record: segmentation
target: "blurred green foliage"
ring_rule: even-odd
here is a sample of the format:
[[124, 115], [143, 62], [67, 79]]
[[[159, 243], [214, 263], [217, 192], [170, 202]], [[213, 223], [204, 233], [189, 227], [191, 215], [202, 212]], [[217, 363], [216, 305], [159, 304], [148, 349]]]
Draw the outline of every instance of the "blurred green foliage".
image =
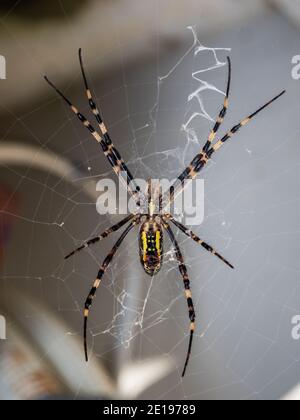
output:
[[33, 22], [39, 22], [51, 19], [53, 20], [63, 18], [67, 15], [72, 15], [80, 10], [89, 3], [90, 0], [21, 0], [0, 0], [0, 18], [10, 18], [24, 21], [25, 20]]

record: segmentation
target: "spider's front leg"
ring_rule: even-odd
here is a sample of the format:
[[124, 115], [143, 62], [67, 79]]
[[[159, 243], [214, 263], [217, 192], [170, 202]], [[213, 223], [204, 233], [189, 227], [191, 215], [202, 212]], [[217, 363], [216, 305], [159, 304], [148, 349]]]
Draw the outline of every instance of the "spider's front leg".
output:
[[167, 195], [166, 200], [165, 208], [175, 200], [176, 196], [184, 190], [189, 182], [197, 177], [199, 173], [207, 164], [210, 160], [213, 154], [216, 152], [244, 126], [248, 124], [251, 120], [285, 93], [285, 90], [280, 93], [246, 118], [242, 120], [229, 131], [219, 140], [214, 145], [213, 143], [217, 133], [223, 122], [228, 108], [228, 102], [231, 80], [231, 64], [229, 56], [228, 59], [228, 75], [227, 88], [224, 103], [218, 118], [204, 146], [191, 162], [187, 168], [178, 176], [176, 180], [170, 188]]
[[135, 184], [134, 178], [121, 156], [119, 152], [115, 147], [110, 137], [106, 127], [102, 119], [95, 102], [94, 102], [90, 91], [88, 87], [87, 80], [84, 70], [80, 50], [80, 61], [89, 100], [90, 106], [95, 116], [100, 128], [101, 134], [97, 131], [89, 121], [55, 85], [45, 76], [46, 81], [69, 106], [71, 110], [77, 117], [85, 128], [90, 132], [93, 137], [101, 147], [104, 154], [111, 165], [115, 174], [119, 177], [126, 187], [129, 194], [136, 200], [138, 207], [140, 203], [140, 187]]
[[195, 313], [190, 286], [190, 282], [186, 266], [184, 262], [184, 259], [177, 241], [172, 230], [168, 224], [168, 223], [164, 221], [164, 227], [166, 230], [174, 247], [176, 255], [179, 265], [179, 270], [182, 276], [184, 284], [185, 289], [185, 293], [189, 312], [190, 326], [190, 336], [188, 350], [184, 367], [182, 374], [182, 377], [184, 377], [186, 372], [187, 367], [190, 359], [194, 334], [195, 330]]
[[208, 157], [207, 153], [210, 149], [213, 142], [224, 120], [228, 110], [229, 102], [229, 98], [231, 82], [231, 62], [230, 57], [227, 57], [228, 67], [228, 71], [227, 86], [224, 100], [223, 105], [214, 126], [210, 132], [209, 136], [207, 140], [200, 153], [196, 156], [188, 167], [178, 176], [177, 181], [179, 181], [179, 185], [172, 185], [169, 191], [169, 203], [173, 202], [176, 196], [184, 187], [184, 182], [192, 177], [194, 177], [199, 170], [203, 162], [204, 166], [207, 163]]
[[139, 217], [136, 217], [130, 224], [123, 233], [118, 240], [108, 255], [105, 259], [98, 273], [98, 275], [88, 296], [85, 303], [84, 316], [84, 348], [86, 361], [88, 361], [87, 340], [87, 323], [90, 310], [97, 291], [101, 283], [102, 279], [113, 259], [113, 258], [127, 235], [133, 228], [133, 227], [139, 223], [140, 219]]
[[[82, 49], [79, 49], [79, 57], [80, 65], [88, 99], [89, 105], [95, 117], [101, 132], [104, 143], [108, 147], [109, 153], [107, 156], [114, 169], [116, 173], [123, 172], [126, 174], [126, 178], [127, 187], [131, 194], [136, 198], [138, 198], [140, 194], [140, 187], [136, 185], [134, 178], [128, 167], [122, 158], [119, 152], [115, 147], [105, 124], [96, 102], [93, 97], [93, 95], [89, 85], [83, 61], [82, 53]], [[139, 200], [137, 204], [140, 204]]]

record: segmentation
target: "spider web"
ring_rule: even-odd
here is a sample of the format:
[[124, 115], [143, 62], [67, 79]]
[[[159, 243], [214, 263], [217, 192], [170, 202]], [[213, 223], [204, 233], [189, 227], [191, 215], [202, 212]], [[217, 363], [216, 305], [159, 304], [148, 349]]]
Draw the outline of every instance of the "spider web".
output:
[[[189, 240], [177, 234], [190, 274], [198, 326], [186, 379], [180, 377], [187, 350], [189, 322], [182, 281], [174, 253], [169, 242], [165, 242], [165, 263], [162, 272], [154, 278], [146, 277], [139, 264], [137, 230], [130, 233], [110, 266], [92, 307], [89, 322], [89, 348], [93, 361], [105, 364], [115, 377], [123, 366], [163, 356], [173, 363], [169, 376], [138, 397], [161, 399], [250, 398], [279, 398], [291, 383], [287, 378], [291, 372], [299, 372], [298, 344], [291, 339], [291, 319], [299, 310], [299, 266], [296, 252], [289, 244], [291, 237], [300, 235], [293, 225], [299, 200], [298, 194], [291, 198], [281, 185], [296, 185], [297, 163], [287, 151], [289, 145], [295, 147], [295, 132], [286, 135], [284, 122], [279, 128], [274, 117], [283, 104], [275, 104], [276, 111], [268, 111], [221, 151], [205, 170], [205, 220], [203, 226], [193, 229], [237, 266], [234, 273]], [[19, 125], [42, 150], [58, 150], [61, 156], [75, 167], [71, 183], [48, 172], [42, 174], [32, 164], [25, 168], [3, 165], [3, 178], [23, 201], [22, 213], [14, 214], [18, 227], [3, 271], [2, 282], [5, 299], [13, 305], [5, 290], [9, 286], [50, 308], [33, 310], [26, 305], [20, 310], [23, 316], [34, 322], [53, 313], [61, 320], [66, 340], [76, 338], [81, 343], [83, 305], [99, 267], [119, 234], [63, 263], [65, 255], [85, 240], [96, 235], [118, 220], [115, 216], [99, 217], [96, 212], [95, 201], [86, 191], [85, 185], [114, 175], [100, 152], [63, 103], [55, 98], [17, 118], [13, 125]], [[205, 141], [222, 103], [227, 74], [226, 57], [234, 42], [229, 37], [217, 47], [206, 46], [199, 40], [196, 27], [187, 27], [186, 47], [177, 49], [167, 56], [160, 42], [159, 5], [155, 19], [158, 33], [154, 41], [155, 64], [133, 67], [128, 63], [118, 31], [118, 16], [111, 17], [120, 65], [113, 77], [99, 84], [91, 77], [95, 93], [114, 141], [135, 176], [141, 178], [174, 178], [196, 154]], [[233, 81], [230, 111], [225, 125], [226, 130], [278, 91], [278, 76], [274, 84], [236, 106], [238, 97], [244, 95], [237, 89], [238, 83]], [[88, 110], [79, 81], [80, 73], [70, 84], [68, 95], [87, 114]], [[75, 398], [85, 392], [78, 376], [77, 392], [73, 391]], [[253, 68], [246, 73], [245, 82], [249, 83], [254, 66], [250, 60], [246, 63]], [[234, 78], [246, 67], [244, 63], [234, 67]], [[275, 175], [272, 162], [280, 160], [282, 165]], [[289, 220], [275, 221], [285, 211], [290, 216]], [[55, 351], [63, 345], [58, 341], [50, 350]], [[22, 255], [21, 262], [16, 265], [15, 254]], [[285, 244], [285, 251], [279, 249], [280, 242]], [[273, 194], [279, 184], [280, 195]], [[11, 128], [5, 138], [15, 132]], [[263, 145], [259, 139], [262, 134], [264, 138]], [[48, 358], [46, 350], [41, 358]]]

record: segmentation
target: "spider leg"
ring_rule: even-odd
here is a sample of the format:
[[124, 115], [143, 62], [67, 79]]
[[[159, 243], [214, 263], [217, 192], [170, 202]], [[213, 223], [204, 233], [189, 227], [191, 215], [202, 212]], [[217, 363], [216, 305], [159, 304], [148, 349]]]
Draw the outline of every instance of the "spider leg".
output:
[[[227, 57], [228, 65], [228, 75], [226, 93], [224, 100], [223, 106], [216, 121], [214, 126], [209, 135], [208, 139], [203, 147], [202, 152], [204, 154], [209, 150], [213, 142], [220, 127], [224, 120], [227, 113], [229, 102], [229, 97], [231, 82], [231, 61], [229, 56]], [[179, 183], [178, 190], [180, 185], [184, 188], [183, 186], [184, 182], [190, 174], [193, 165], [197, 159], [199, 155], [198, 154], [192, 162], [178, 178]], [[170, 203], [175, 199], [176, 190], [174, 184], [170, 189], [169, 194], [170, 192]], [[181, 191], [179, 190], [178, 194]]]
[[207, 251], [218, 257], [218, 258], [226, 264], [231, 268], [234, 269], [234, 266], [230, 263], [223, 257], [213, 248], [197, 236], [190, 230], [185, 226], [179, 222], [170, 214], [165, 214], [164, 217], [168, 219], [187, 236], [199, 244]]
[[162, 188], [160, 184], [159, 189], [159, 215], [161, 215], [163, 210], [163, 199]]
[[244, 126], [248, 124], [255, 116], [266, 108], [283, 95], [286, 91], [284, 90], [279, 94], [269, 101], [264, 105], [257, 110], [232, 128], [232, 129], [216, 143], [212, 146], [208, 152], [208, 154], [209, 158], [210, 158], [212, 154], [216, 151], [229, 139], [236, 133]]
[[218, 131], [225, 118], [228, 108], [228, 102], [230, 90], [231, 80], [231, 62], [230, 57], [227, 57], [228, 65], [228, 77], [226, 93], [224, 101], [223, 107], [213, 128], [206, 143], [203, 148], [203, 152], [207, 152], [215, 138]]
[[164, 227], [166, 230], [175, 249], [177, 259], [179, 263], [179, 270], [182, 276], [184, 284], [186, 297], [189, 311], [190, 327], [190, 335], [187, 355], [184, 367], [182, 374], [182, 377], [184, 377], [186, 372], [187, 367], [190, 359], [194, 334], [195, 330], [195, 313], [190, 286], [190, 282], [186, 266], [184, 262], [184, 259], [177, 241], [171, 228], [168, 223], [164, 222]]
[[100, 235], [96, 237], [89, 240], [81, 246], [66, 256], [65, 259], [69, 259], [70, 257], [86, 248], [87, 248], [96, 243], [106, 238], [112, 233], [117, 231], [127, 223], [134, 218], [134, 215], [130, 215], [124, 219], [117, 224], [111, 227], [104, 232]]
[[135, 195], [138, 195], [140, 191], [139, 187], [135, 185], [134, 178], [127, 166], [116, 149], [113, 143], [100, 113], [98, 106], [93, 98], [91, 90], [89, 86], [84, 66], [83, 62], [82, 53], [82, 48], [79, 51], [79, 57], [80, 65], [85, 86], [86, 92], [90, 107], [96, 119], [102, 134], [102, 138], [103, 138], [106, 145], [110, 147], [112, 153], [115, 157], [119, 163], [122, 172], [126, 173], [127, 177], [127, 184], [133, 186]]
[[147, 211], [150, 216], [153, 216], [154, 210], [153, 206], [152, 187], [152, 180], [150, 179], [148, 179], [147, 184], [147, 194], [146, 192], [148, 199], [148, 204]]
[[[212, 146], [212, 142], [215, 137], [214, 130], [212, 132], [208, 141], [203, 148], [199, 154], [197, 154], [190, 164], [178, 177], [174, 184], [170, 187], [166, 201], [165, 207], [174, 201], [175, 197], [185, 188], [187, 184], [185, 181], [195, 179], [200, 171], [203, 169], [210, 159], [214, 152], [215, 152], [230, 138], [236, 133], [240, 130], [240, 128], [248, 124], [255, 116], [266, 108], [279, 98], [285, 93], [285, 90], [278, 95], [269, 101], [268, 102], [231, 129], [229, 132]], [[226, 113], [226, 109], [225, 111], [221, 110], [221, 117], [219, 121], [217, 121], [217, 129], [219, 128], [219, 124], [221, 124], [222, 115]], [[224, 110], [227, 105], [227, 101], [225, 97]], [[228, 92], [230, 85], [230, 81], [228, 84]], [[231, 69], [228, 74], [231, 75]]]
[[86, 127], [97, 142], [99, 144], [117, 176], [121, 178], [129, 193], [138, 201], [140, 189], [137, 186], [135, 190], [132, 190], [131, 186], [132, 176], [129, 171], [125, 171], [127, 180], [120, 175], [124, 168], [124, 163], [119, 153], [115, 148], [112, 143], [109, 137], [105, 136], [101, 136], [87, 119], [70, 101], [45, 75], [45, 80], [69, 106], [74, 114], [76, 115], [85, 128]]
[[87, 323], [90, 310], [97, 291], [101, 283], [102, 279], [113, 259], [113, 258], [127, 235], [132, 230], [135, 225], [139, 223], [139, 218], [135, 218], [130, 224], [122, 234], [108, 255], [105, 259], [98, 273], [98, 275], [88, 296], [85, 303], [84, 316], [84, 331], [83, 335], [84, 339], [84, 348], [86, 361], [88, 361], [87, 340]]

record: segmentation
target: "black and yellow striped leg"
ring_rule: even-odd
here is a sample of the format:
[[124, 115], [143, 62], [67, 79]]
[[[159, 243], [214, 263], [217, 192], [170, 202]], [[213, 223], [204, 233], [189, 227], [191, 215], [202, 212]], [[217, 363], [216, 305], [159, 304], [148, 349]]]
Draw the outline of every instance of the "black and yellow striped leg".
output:
[[104, 232], [100, 235], [96, 237], [89, 240], [81, 246], [66, 256], [65, 259], [69, 259], [72, 256], [86, 248], [87, 248], [102, 240], [106, 238], [112, 233], [117, 231], [134, 218], [134, 215], [130, 215], [121, 221], [117, 224], [111, 227]]
[[223, 122], [227, 112], [228, 108], [228, 103], [230, 90], [231, 80], [231, 62], [230, 57], [227, 57], [228, 65], [228, 79], [227, 84], [226, 95], [224, 101], [223, 107], [219, 115], [214, 127], [210, 133], [209, 137], [207, 141], [202, 150], [205, 154], [208, 151], [212, 143], [213, 142], [220, 127]]
[[204, 150], [197, 155], [190, 164], [177, 179], [174, 184], [170, 187], [169, 192], [169, 196], [168, 203], [172, 202], [179, 193], [182, 192], [186, 185], [185, 181], [191, 180], [196, 178], [198, 174], [208, 162], [213, 154], [222, 147], [225, 142], [238, 132], [240, 128], [248, 124], [256, 115], [262, 111], [285, 93], [285, 90], [278, 95], [257, 110], [231, 129], [227, 134], [218, 141], [205, 152]]
[[103, 277], [107, 270], [115, 255], [125, 238], [135, 225], [139, 222], [138, 217], [130, 223], [130, 224], [122, 234], [108, 255], [105, 259], [98, 273], [97, 279], [95, 281], [89, 295], [88, 296], [85, 303], [84, 316], [84, 331], [83, 335], [84, 339], [84, 349], [86, 361], [88, 361], [87, 340], [87, 323], [90, 310], [97, 291], [101, 283]]
[[190, 286], [190, 282], [188, 274], [186, 265], [184, 263], [184, 259], [176, 239], [171, 228], [168, 223], [164, 222], [164, 227], [167, 231], [171, 241], [175, 249], [176, 256], [179, 263], [179, 270], [182, 276], [184, 284], [186, 297], [188, 306], [190, 323], [190, 335], [187, 355], [184, 367], [182, 374], [182, 377], [184, 377], [187, 369], [191, 354], [194, 332], [195, 332], [195, 313]]
[[170, 204], [175, 200], [176, 196], [180, 194], [184, 190], [186, 181], [189, 181], [195, 178], [200, 171], [206, 164], [208, 162], [209, 158], [208, 154], [204, 153], [200, 153], [196, 155], [196, 156], [190, 164], [178, 177], [174, 184], [170, 187], [169, 191], [169, 195], [167, 203]]
[[[112, 144], [106, 144], [106, 141], [103, 140], [101, 135], [95, 129], [92, 125], [83, 114], [79, 112], [79, 111], [61, 91], [46, 77], [45, 78], [46, 81], [69, 106], [73, 113], [77, 116], [80, 121], [89, 131], [97, 142], [99, 144], [117, 176], [119, 177], [122, 170], [122, 159], [119, 153]], [[129, 193], [138, 201], [139, 197], [139, 193], [137, 191], [133, 191], [130, 185], [131, 179], [126, 172], [127, 179], [125, 180], [121, 177]]]
[[90, 107], [96, 119], [102, 134], [102, 138], [105, 143], [107, 147], [109, 147], [117, 162], [120, 167], [120, 171], [126, 173], [127, 179], [127, 184], [132, 186], [134, 189], [134, 193], [137, 197], [140, 192], [140, 187], [135, 184], [134, 178], [127, 166], [121, 157], [119, 152], [115, 147], [112, 141], [105, 124], [100, 113], [98, 106], [93, 98], [91, 90], [89, 86], [84, 66], [83, 61], [82, 55], [82, 51], [80, 48], [79, 53], [79, 57], [80, 65], [85, 86], [86, 92]]
[[258, 114], [266, 108], [283, 95], [286, 91], [284, 90], [279, 94], [265, 104], [256, 111], [243, 120], [238, 124], [236, 125], [217, 142], [209, 149], [207, 153], [209, 157], [216, 151], [220, 149], [220, 148], [228, 139], [232, 138], [234, 134], [238, 132], [242, 127], [246, 125]]
[[207, 251], [218, 257], [218, 258], [231, 268], [234, 269], [234, 266], [230, 263], [223, 257], [213, 248], [197, 236], [190, 230], [186, 227], [176, 220], [175, 220], [173, 216], [169, 214], [165, 214], [164, 217], [168, 219], [187, 236], [200, 245]]
[[[228, 65], [228, 76], [226, 94], [224, 101], [222, 110], [221, 110], [214, 126], [210, 133], [207, 141], [202, 150], [193, 160], [189, 166], [185, 169], [181, 175], [179, 175], [178, 180], [180, 183], [177, 189], [180, 193], [180, 187], [183, 188], [185, 180], [193, 178], [195, 170], [196, 171], [206, 164], [208, 157], [206, 154], [210, 148], [222, 123], [223, 123], [225, 117], [228, 109], [228, 102], [230, 90], [231, 80], [231, 62], [230, 57], [227, 57]], [[177, 192], [175, 186], [173, 185], [170, 190], [170, 201], [172, 202]]]
[[159, 186], [159, 214], [161, 215], [163, 211], [163, 199], [162, 188], [163, 187]]
[[150, 179], [148, 179], [147, 184], [147, 194], [148, 206], [147, 211], [149, 216], [150, 215], [152, 217], [154, 213], [155, 209], [152, 194], [152, 180]]

